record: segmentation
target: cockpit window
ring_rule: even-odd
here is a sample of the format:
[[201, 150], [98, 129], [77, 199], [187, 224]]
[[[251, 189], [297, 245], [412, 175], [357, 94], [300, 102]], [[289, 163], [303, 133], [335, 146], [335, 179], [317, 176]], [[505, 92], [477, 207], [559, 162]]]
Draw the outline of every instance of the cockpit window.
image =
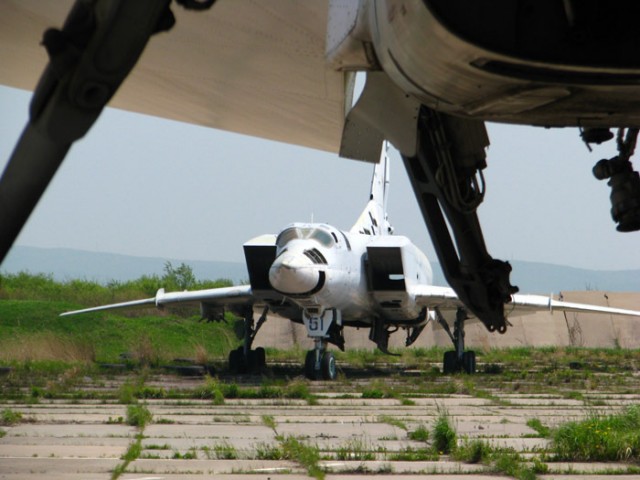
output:
[[333, 245], [335, 241], [331, 233], [321, 228], [297, 227], [291, 227], [284, 230], [278, 235], [276, 242], [278, 249], [282, 249], [289, 241], [296, 239], [313, 239], [318, 241], [322, 246], [329, 247]]
[[311, 233], [310, 238], [318, 240], [323, 246], [329, 247], [333, 245], [334, 241], [333, 237], [327, 231], [320, 229], [316, 229]]
[[298, 232], [298, 228], [294, 227], [283, 230], [278, 236], [276, 242], [277, 248], [281, 248], [285, 245], [290, 241], [297, 238], [301, 238]]

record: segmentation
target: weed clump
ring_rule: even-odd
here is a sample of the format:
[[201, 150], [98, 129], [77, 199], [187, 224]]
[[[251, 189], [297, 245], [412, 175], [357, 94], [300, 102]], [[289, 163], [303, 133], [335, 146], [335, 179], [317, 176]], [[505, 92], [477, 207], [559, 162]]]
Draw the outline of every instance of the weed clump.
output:
[[526, 423], [526, 425], [536, 431], [541, 437], [546, 438], [550, 437], [550, 431], [549, 427], [545, 426], [539, 419], [535, 418], [529, 419]]
[[577, 422], [569, 422], [559, 427], [553, 434], [553, 451], [557, 460], [582, 461], [640, 461], [640, 405], [634, 405], [626, 408], [623, 412], [614, 415], [604, 416], [594, 414], [585, 420]]
[[128, 405], [127, 409], [126, 418], [126, 423], [131, 426], [135, 426], [140, 428], [144, 428], [152, 419], [152, 415], [146, 406], [142, 405], [132, 404], [134, 405]]
[[0, 415], [0, 424], [4, 426], [10, 426], [18, 424], [22, 422], [23, 418], [22, 413], [7, 408], [2, 411]]
[[278, 436], [278, 440], [280, 441], [283, 458], [296, 461], [306, 469], [308, 475], [318, 480], [323, 480], [325, 477], [325, 473], [318, 464], [320, 457], [318, 446], [309, 446], [296, 437], [290, 435], [285, 437]]
[[450, 417], [446, 411], [441, 411], [441, 412], [437, 419], [432, 432], [433, 442], [433, 446], [438, 453], [445, 454], [449, 454], [455, 450], [457, 443], [457, 435], [451, 423]]
[[422, 424], [412, 431], [408, 433], [408, 438], [412, 440], [417, 441], [427, 442], [429, 438], [429, 432], [425, 425]]
[[477, 439], [472, 441], [464, 443], [455, 450], [455, 459], [461, 461], [468, 463], [475, 464], [481, 463], [485, 464], [489, 462], [493, 453], [492, 447], [488, 443]]

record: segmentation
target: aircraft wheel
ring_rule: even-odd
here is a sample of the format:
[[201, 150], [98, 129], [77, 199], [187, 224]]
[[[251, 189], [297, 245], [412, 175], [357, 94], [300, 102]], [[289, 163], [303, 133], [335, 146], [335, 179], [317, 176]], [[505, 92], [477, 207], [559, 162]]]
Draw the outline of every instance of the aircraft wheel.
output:
[[307, 352], [305, 359], [305, 375], [307, 379], [313, 380], [317, 380], [317, 372], [315, 369], [315, 350], [311, 350]]
[[337, 376], [336, 362], [334, 356], [332, 352], [324, 352], [321, 361], [321, 367], [322, 375], [325, 380], [335, 380]]
[[443, 366], [443, 374], [449, 374], [456, 373], [458, 370], [457, 356], [455, 351], [448, 351], [444, 353]]
[[242, 351], [238, 349], [233, 349], [235, 350], [230, 351], [228, 358], [229, 368], [229, 370], [234, 371], [239, 371], [242, 358]]
[[474, 374], [476, 371], [476, 362], [475, 351], [468, 351], [463, 353], [462, 362], [462, 367], [467, 374]]
[[250, 372], [255, 370], [259, 368], [257, 355], [255, 350], [249, 350], [248, 353], [246, 361], [246, 366], [245, 370], [246, 372]]
[[266, 353], [264, 348], [262, 347], [257, 347], [255, 350], [255, 360], [256, 360], [255, 364], [256, 368], [262, 368], [266, 367]]

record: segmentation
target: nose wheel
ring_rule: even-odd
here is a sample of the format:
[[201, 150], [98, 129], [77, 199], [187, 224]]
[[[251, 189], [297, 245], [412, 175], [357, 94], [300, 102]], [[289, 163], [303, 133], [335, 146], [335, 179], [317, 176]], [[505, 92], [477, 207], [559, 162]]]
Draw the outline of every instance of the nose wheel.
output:
[[335, 380], [337, 377], [337, 370], [335, 357], [333, 353], [327, 350], [327, 345], [329, 342], [333, 343], [344, 350], [344, 339], [342, 335], [342, 326], [341, 313], [335, 309], [326, 309], [320, 314], [308, 315], [305, 311], [303, 315], [303, 321], [306, 328], [308, 336], [314, 340], [314, 349], [308, 351], [305, 358], [304, 371], [306, 378], [313, 380]]
[[335, 380], [337, 377], [337, 368], [334, 354], [331, 352], [326, 350], [326, 345], [317, 345], [325, 343], [321, 341], [316, 341], [316, 348], [307, 352], [305, 359], [305, 377], [311, 380]]

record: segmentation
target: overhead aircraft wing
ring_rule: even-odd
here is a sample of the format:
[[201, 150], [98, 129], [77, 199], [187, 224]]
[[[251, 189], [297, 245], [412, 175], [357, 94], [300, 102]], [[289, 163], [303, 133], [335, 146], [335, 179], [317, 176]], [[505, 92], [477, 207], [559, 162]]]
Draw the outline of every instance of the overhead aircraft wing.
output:
[[249, 0], [221, 0], [209, 11], [187, 11], [176, 4], [169, 9], [170, 2], [106, 0], [95, 2], [71, 1], [7, 0], [0, 2], [0, 84], [35, 91], [30, 110], [30, 119], [0, 179], [0, 258], [1, 262], [73, 143], [86, 134], [106, 104], [128, 110], [334, 152], [339, 150], [346, 109], [350, 107], [354, 75], [335, 71], [324, 61], [328, 1], [301, 2], [294, 0], [255, 1]]
[[[551, 311], [556, 310], [560, 311], [594, 313], [601, 313], [640, 317], [640, 311], [577, 303], [563, 301], [540, 295], [520, 294], [513, 294], [511, 302], [505, 305], [505, 316], [517, 316], [535, 313], [541, 311]], [[466, 307], [458, 297], [453, 289], [446, 287], [419, 285], [408, 288], [408, 293], [415, 298], [416, 304], [430, 308], [437, 308], [444, 312]]]
[[[354, 74], [334, 71], [325, 60], [325, 46], [329, 1], [268, 0], [218, 0], [209, 11], [188, 11], [173, 2], [171, 9], [177, 20], [170, 32], [152, 37], [134, 69], [109, 103], [112, 107], [333, 152], [339, 151], [345, 116], [345, 108], [350, 107]], [[42, 41], [44, 31], [51, 27], [60, 28], [75, 1], [3, 0], [0, 5], [0, 84], [28, 90], [34, 89], [48, 60]]]
[[108, 310], [123, 309], [128, 309], [172, 306], [190, 304], [200, 304], [206, 307], [212, 308], [219, 307], [239, 307], [253, 304], [254, 300], [250, 285], [237, 286], [190, 291], [174, 292], [165, 293], [164, 289], [158, 290], [155, 297], [144, 299], [101, 306], [66, 312], [59, 316], [67, 316]]

